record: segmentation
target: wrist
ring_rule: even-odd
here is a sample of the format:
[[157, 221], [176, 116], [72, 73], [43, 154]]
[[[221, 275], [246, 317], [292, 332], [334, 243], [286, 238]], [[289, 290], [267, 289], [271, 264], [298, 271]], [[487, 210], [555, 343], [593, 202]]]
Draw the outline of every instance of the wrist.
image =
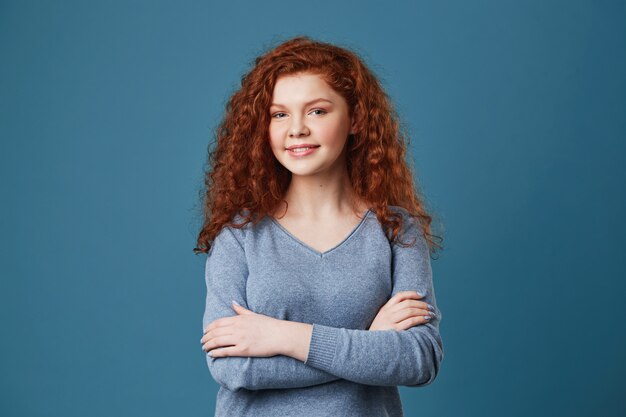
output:
[[307, 358], [312, 334], [313, 327], [312, 324], [282, 320], [280, 322], [281, 330], [279, 339], [282, 339], [280, 345], [280, 354], [292, 357], [301, 361], [305, 362]]

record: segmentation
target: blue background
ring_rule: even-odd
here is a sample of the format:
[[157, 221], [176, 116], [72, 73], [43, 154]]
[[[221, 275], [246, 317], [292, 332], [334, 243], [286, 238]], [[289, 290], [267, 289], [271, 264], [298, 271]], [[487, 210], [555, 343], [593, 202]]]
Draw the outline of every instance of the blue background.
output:
[[0, 292], [0, 413], [4, 416], [212, 416], [217, 385], [211, 378], [199, 343], [205, 290], [203, 272], [205, 256], [192, 254], [201, 219], [199, 198], [207, 148], [226, 102], [258, 53], [299, 33], [355, 49], [381, 79], [411, 134], [411, 157], [429, 205], [444, 225], [445, 249], [433, 265], [446, 356], [436, 383], [421, 389], [400, 387], [407, 416], [624, 416], [623, 378], [626, 373], [625, 313], [626, 53], [626, 7], [623, 1], [460, 1], [306, 2], [0, 1], [0, 90], [2, 273]]

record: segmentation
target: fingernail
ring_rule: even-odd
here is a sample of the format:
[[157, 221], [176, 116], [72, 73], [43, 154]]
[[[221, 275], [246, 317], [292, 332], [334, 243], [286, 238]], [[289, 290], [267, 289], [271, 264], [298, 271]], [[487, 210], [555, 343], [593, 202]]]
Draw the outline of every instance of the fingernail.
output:
[[241, 306], [239, 303], [234, 300], [232, 300], [233, 303], [239, 306]]
[[429, 316], [425, 316], [426, 321], [427, 320], [430, 320], [432, 318]]
[[434, 308], [432, 305], [428, 304], [428, 306], [429, 310], [430, 310], [434, 312], [435, 309]]

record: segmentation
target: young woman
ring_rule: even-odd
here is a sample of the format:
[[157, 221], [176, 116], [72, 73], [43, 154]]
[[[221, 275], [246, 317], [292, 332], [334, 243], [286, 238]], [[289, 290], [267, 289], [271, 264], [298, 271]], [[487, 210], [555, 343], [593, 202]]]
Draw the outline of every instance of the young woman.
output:
[[444, 355], [439, 326], [442, 317], [436, 303], [429, 255], [437, 247], [430, 229], [431, 220], [416, 189], [411, 170], [405, 160], [405, 136], [400, 132], [398, 119], [381, 84], [353, 51], [299, 36], [284, 42], [258, 58], [227, 105], [225, 117], [217, 131], [217, 147], [208, 154], [212, 169], [206, 173], [205, 220], [194, 251], [208, 253], [205, 274], [207, 293], [201, 342], [212, 377], [220, 384], [215, 416], [402, 416], [403, 412], [397, 385], [422, 387], [435, 381]]

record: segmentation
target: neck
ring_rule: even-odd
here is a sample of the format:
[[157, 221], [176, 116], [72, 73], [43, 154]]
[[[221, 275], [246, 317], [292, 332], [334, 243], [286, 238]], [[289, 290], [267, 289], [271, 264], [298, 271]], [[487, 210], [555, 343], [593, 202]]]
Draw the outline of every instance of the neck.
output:
[[[352, 188], [345, 164], [338, 172], [319, 175], [302, 176], [292, 175], [291, 181], [284, 198], [288, 205], [289, 214], [314, 220], [353, 212], [360, 214], [368, 208], [359, 201]], [[279, 210], [283, 213], [284, 207]]]

